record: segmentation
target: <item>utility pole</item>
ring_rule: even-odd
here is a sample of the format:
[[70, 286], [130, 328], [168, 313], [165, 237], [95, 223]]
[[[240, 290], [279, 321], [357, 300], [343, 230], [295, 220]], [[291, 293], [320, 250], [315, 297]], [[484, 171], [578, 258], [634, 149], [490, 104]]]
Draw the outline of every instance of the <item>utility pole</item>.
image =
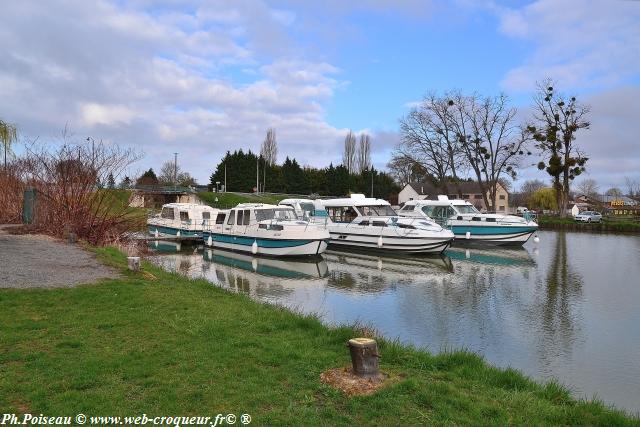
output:
[[374, 185], [374, 181], [373, 166], [371, 168], [371, 195], [372, 199], [374, 197], [373, 192]]
[[256, 194], [259, 194], [260, 190], [259, 185], [259, 157], [257, 157], [256, 160]]
[[227, 166], [225, 161], [224, 168], [224, 191], [226, 194], [227, 190]]
[[174, 186], [174, 191], [176, 190], [177, 182], [177, 159], [178, 153], [176, 152], [174, 152], [174, 180], [173, 178]]

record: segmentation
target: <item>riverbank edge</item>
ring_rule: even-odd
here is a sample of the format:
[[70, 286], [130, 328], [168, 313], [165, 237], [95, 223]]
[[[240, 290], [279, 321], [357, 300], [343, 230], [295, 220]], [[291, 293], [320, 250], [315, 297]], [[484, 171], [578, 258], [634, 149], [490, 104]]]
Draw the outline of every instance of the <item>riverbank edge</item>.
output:
[[[108, 303], [115, 309], [113, 323], [122, 326], [117, 332], [127, 337], [127, 326], [135, 329], [135, 320], [119, 318], [118, 301], [109, 301], [114, 291], [135, 303], [145, 302], [153, 312], [159, 303], [174, 302], [178, 304], [187, 302], [201, 309], [182, 314], [190, 328], [176, 339], [185, 347], [208, 344], [202, 341], [213, 334], [226, 337], [232, 343], [224, 345], [242, 357], [232, 357], [217, 368], [234, 372], [239, 359], [260, 366], [266, 357], [268, 368], [244, 374], [253, 385], [251, 397], [241, 402], [228, 401], [224, 407], [242, 406], [258, 424], [310, 425], [317, 421], [334, 425], [387, 425], [391, 422], [438, 424], [449, 423], [469, 425], [521, 424], [640, 425], [640, 419], [595, 400], [586, 401], [573, 398], [568, 390], [554, 382], [538, 383], [515, 370], [494, 368], [477, 355], [466, 351], [444, 352], [436, 355], [396, 342], [377, 337], [381, 354], [381, 370], [396, 374], [401, 380], [372, 396], [347, 398], [319, 382], [319, 374], [327, 369], [349, 365], [349, 359], [345, 343], [350, 338], [367, 334], [365, 329], [345, 326], [333, 327], [323, 325], [317, 317], [298, 314], [281, 307], [255, 301], [246, 295], [230, 292], [201, 279], [190, 279], [143, 262], [143, 271], [136, 273], [126, 270], [126, 257], [115, 248], [92, 248], [101, 261], [122, 271], [122, 278], [104, 281], [102, 285], [60, 290], [0, 290], [0, 319], [7, 325], [9, 318], [18, 325], [6, 334], [9, 343], [32, 332], [34, 320], [30, 318], [20, 319], [20, 313], [31, 315], [30, 310], [20, 310], [20, 302], [38, 303], [40, 296], [48, 297], [38, 316], [47, 318], [47, 307], [54, 307], [57, 299], [64, 301], [75, 300], [89, 306], [95, 298], [102, 302], [79, 315], [85, 322], [74, 325], [84, 335], [92, 333], [93, 320], [90, 313]], [[5, 374], [0, 380], [0, 394], [10, 400], [0, 402], [0, 407], [16, 411], [26, 407], [38, 412], [55, 409], [77, 410], [87, 406], [81, 394], [59, 400], [46, 395], [47, 385], [35, 384], [30, 393], [23, 385], [30, 377], [24, 362], [46, 356], [25, 349], [26, 353], [0, 352], [0, 366]], [[115, 402], [111, 408], [108, 397], [92, 401], [99, 402], [98, 409], [116, 414], [124, 410]], [[190, 320], [209, 321], [212, 330], [205, 334], [194, 334]], [[248, 351], [247, 342], [269, 341], [270, 337], [277, 346]], [[196, 413], [193, 403], [179, 400], [170, 403], [185, 413]], [[67, 329], [49, 331], [55, 338], [62, 333], [65, 343], [74, 340]], [[291, 362], [306, 359], [306, 372], [291, 370]], [[220, 308], [238, 325], [219, 324]], [[272, 376], [285, 378], [286, 387], [273, 389]], [[127, 409], [145, 407], [142, 401], [130, 406], [131, 399], [121, 401]], [[267, 405], [259, 398], [266, 394], [270, 400], [275, 393], [281, 398]], [[165, 331], [154, 331], [154, 335], [161, 338], [174, 331], [175, 327]], [[72, 372], [87, 376], [80, 365], [71, 367]], [[151, 371], [158, 372], [153, 360], [149, 360]], [[282, 347], [289, 349], [288, 357], [282, 357]], [[217, 396], [216, 407], [226, 398]], [[151, 387], [144, 394], [160, 392]], [[118, 346], [115, 341], [107, 344], [110, 348]], [[172, 362], [179, 365], [185, 361], [179, 359]], [[29, 395], [38, 397], [29, 403]], [[15, 397], [22, 390], [24, 395]]]
[[618, 224], [596, 223], [579, 223], [572, 220], [560, 221], [555, 220], [551, 221], [546, 221], [542, 219], [538, 222], [539, 230], [581, 231], [588, 232], [602, 232], [606, 233], [611, 232], [625, 234], [640, 234], [640, 224], [632, 224], [628, 223]]

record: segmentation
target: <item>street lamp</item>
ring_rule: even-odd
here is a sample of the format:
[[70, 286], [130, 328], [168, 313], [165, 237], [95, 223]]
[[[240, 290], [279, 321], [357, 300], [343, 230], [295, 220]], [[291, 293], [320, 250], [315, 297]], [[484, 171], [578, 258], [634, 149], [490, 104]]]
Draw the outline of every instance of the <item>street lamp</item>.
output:
[[216, 181], [216, 193], [220, 192], [219, 191], [219, 189], [220, 181]]

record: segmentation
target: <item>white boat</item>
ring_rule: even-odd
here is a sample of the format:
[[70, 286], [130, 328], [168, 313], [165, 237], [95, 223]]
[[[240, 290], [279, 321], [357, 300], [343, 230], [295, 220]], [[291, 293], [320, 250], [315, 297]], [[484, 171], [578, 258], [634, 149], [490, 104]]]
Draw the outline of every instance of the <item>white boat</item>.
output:
[[432, 220], [416, 218], [400, 218], [387, 201], [373, 198], [368, 198], [360, 194], [354, 194], [347, 198], [323, 200], [287, 199], [281, 201], [280, 205], [293, 207], [299, 214], [315, 223], [327, 227], [331, 237], [330, 243], [337, 247], [366, 250], [379, 250], [398, 253], [440, 253], [450, 245], [454, 237], [452, 232], [444, 229]]
[[206, 205], [183, 203], [170, 203], [163, 205], [160, 213], [152, 217], [147, 220], [148, 231], [153, 235], [157, 237], [164, 236], [191, 237], [202, 237], [203, 230], [208, 226], [209, 220], [214, 219], [220, 210]]
[[243, 203], [232, 209], [219, 212], [215, 221], [211, 222], [209, 227], [204, 233], [204, 241], [206, 245], [211, 247], [270, 256], [305, 256], [322, 254], [326, 250], [329, 239], [329, 234], [327, 230], [309, 222], [299, 219], [293, 209], [288, 207], [265, 204]]
[[440, 195], [437, 200], [416, 200], [408, 201], [397, 213], [408, 218], [417, 218], [434, 220], [444, 227], [452, 229], [457, 241], [497, 244], [498, 245], [522, 245], [538, 230], [538, 224], [525, 213], [524, 217], [510, 215], [490, 213], [485, 214], [481, 213], [469, 202], [462, 200], [451, 200], [446, 196]]

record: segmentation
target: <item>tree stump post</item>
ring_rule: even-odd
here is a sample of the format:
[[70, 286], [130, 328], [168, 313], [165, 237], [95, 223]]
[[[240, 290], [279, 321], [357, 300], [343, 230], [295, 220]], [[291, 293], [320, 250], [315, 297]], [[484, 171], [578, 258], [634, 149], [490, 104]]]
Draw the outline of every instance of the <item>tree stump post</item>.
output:
[[375, 340], [368, 338], [355, 338], [349, 340], [347, 345], [349, 346], [352, 363], [353, 371], [355, 375], [365, 378], [377, 378], [379, 374], [378, 360], [380, 356], [378, 352], [377, 344]]
[[127, 256], [128, 265], [128, 269], [134, 271], [139, 271], [140, 269], [140, 257], [132, 256], [128, 257]]

